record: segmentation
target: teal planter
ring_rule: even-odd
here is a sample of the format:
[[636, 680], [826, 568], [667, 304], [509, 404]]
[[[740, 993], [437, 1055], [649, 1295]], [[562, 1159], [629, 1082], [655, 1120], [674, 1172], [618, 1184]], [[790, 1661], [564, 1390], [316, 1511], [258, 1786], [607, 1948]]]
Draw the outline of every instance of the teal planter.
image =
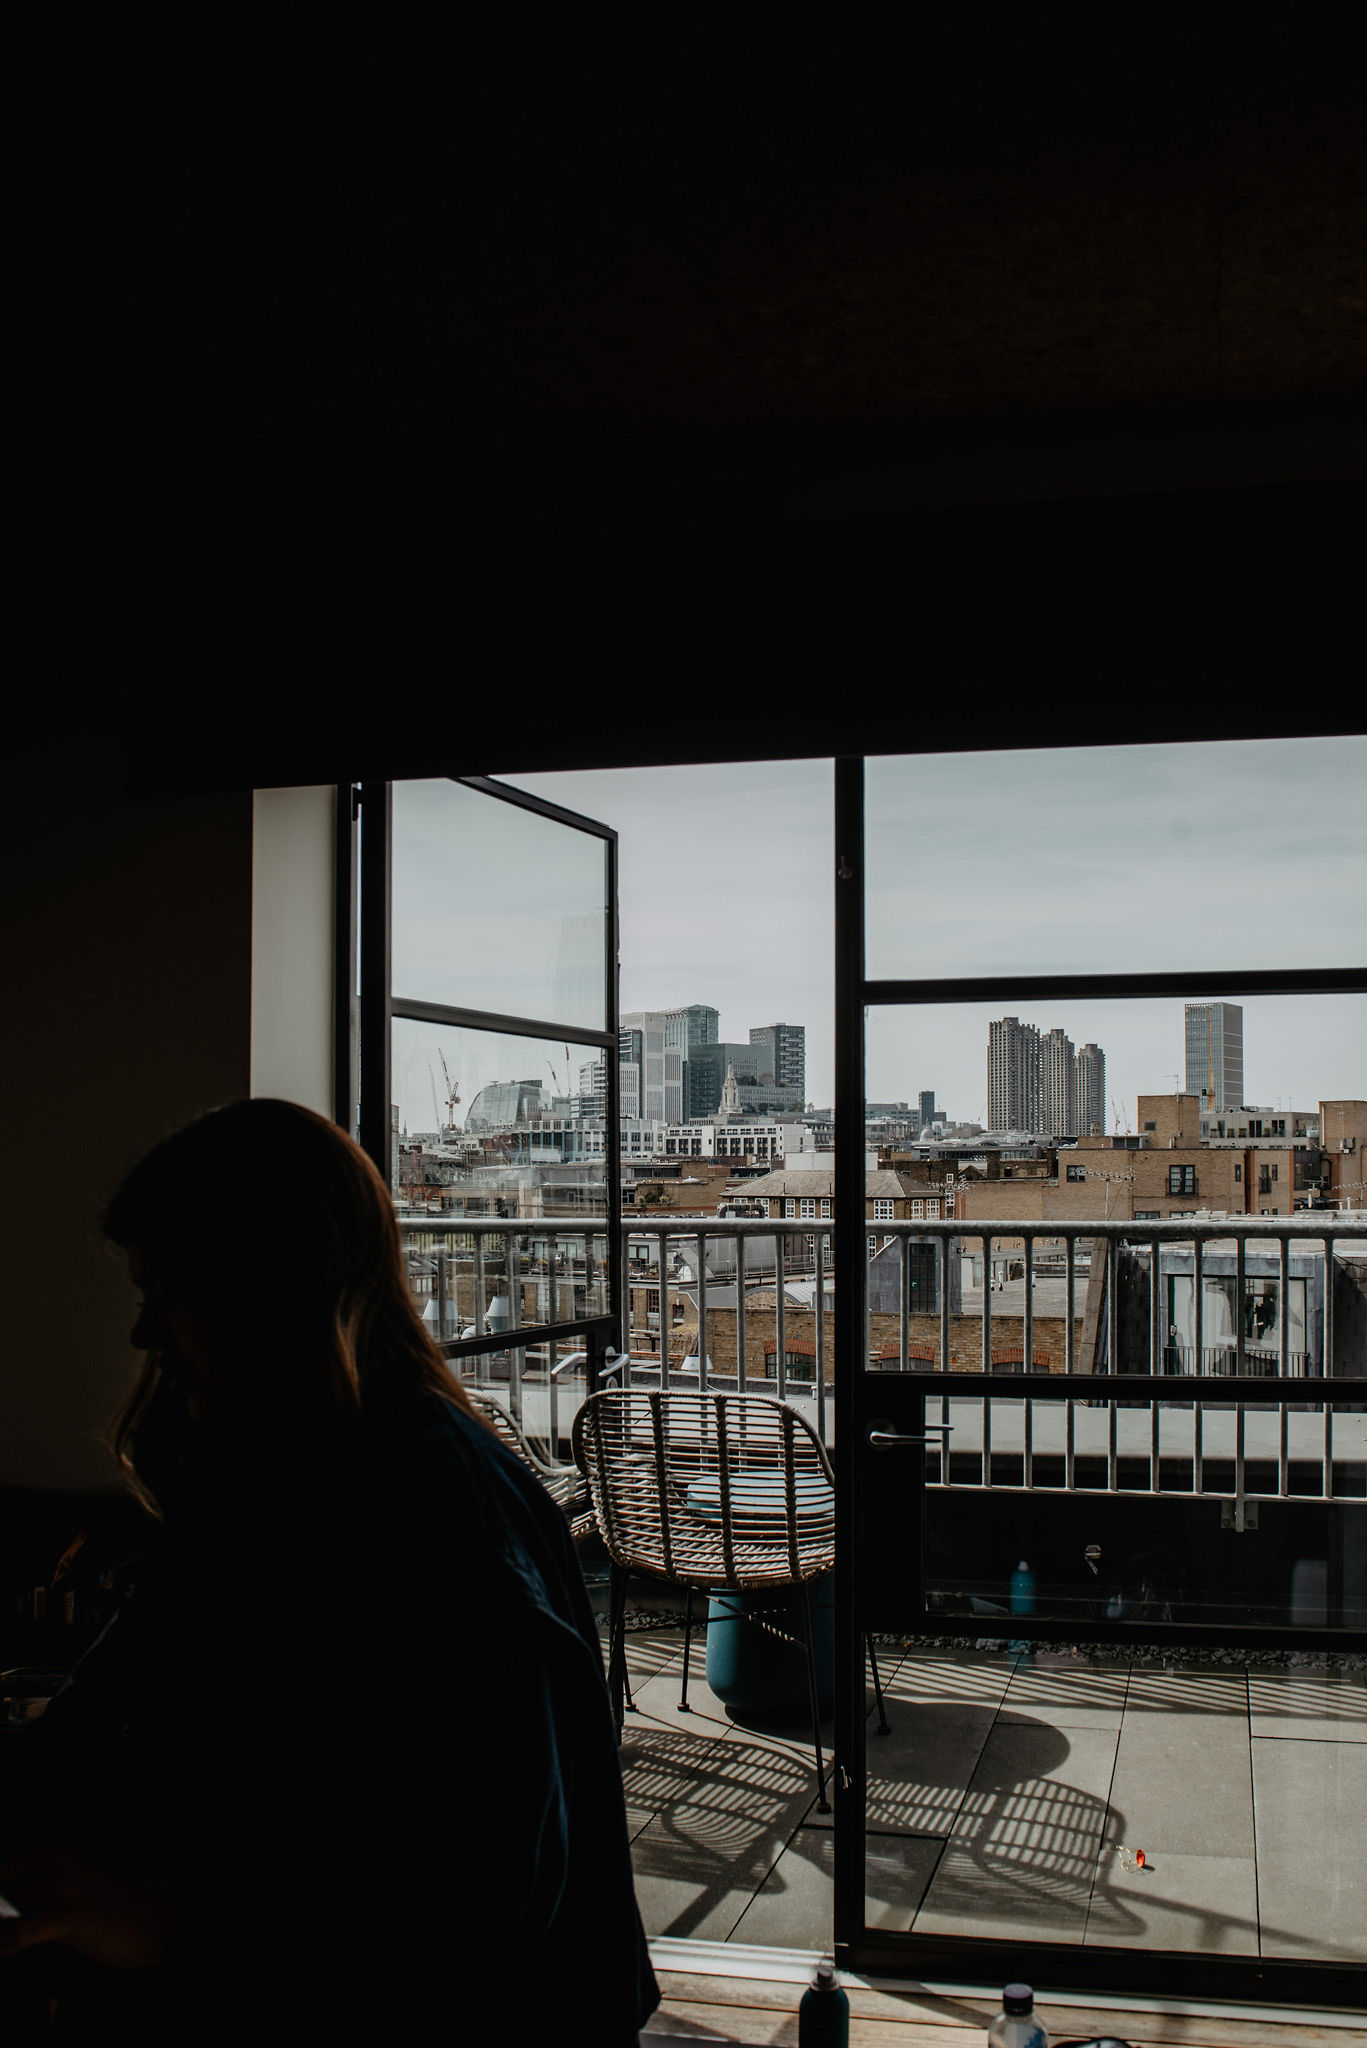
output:
[[[736, 1593], [723, 1590], [709, 1599], [706, 1663], [706, 1680], [713, 1694], [736, 1713], [802, 1719], [811, 1715], [801, 1588]], [[832, 1709], [834, 1696], [834, 1573], [826, 1573], [809, 1582], [819, 1704], [823, 1714]]]

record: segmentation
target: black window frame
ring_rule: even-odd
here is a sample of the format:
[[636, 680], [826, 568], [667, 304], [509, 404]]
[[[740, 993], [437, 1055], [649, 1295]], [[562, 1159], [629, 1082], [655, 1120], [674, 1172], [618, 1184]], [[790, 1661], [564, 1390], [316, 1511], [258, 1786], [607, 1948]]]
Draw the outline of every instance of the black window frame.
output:
[[[335, 872], [334, 1044], [347, 1076], [335, 1084], [335, 1108], [391, 1187], [394, 1139], [390, 1117], [393, 1019], [398, 1018], [591, 1046], [604, 1057], [606, 1085], [606, 1215], [591, 1220], [607, 1237], [608, 1306], [605, 1313], [525, 1326], [528, 1345], [577, 1340], [586, 1349], [591, 1383], [600, 1384], [625, 1330], [621, 1171], [619, 1062], [611, 1056], [620, 1043], [618, 848], [615, 829], [486, 776], [451, 774], [438, 777], [603, 840], [606, 856], [604, 1029], [408, 999], [392, 992], [393, 783], [376, 779], [338, 787]], [[449, 1361], [510, 1350], [509, 1334], [440, 1340], [440, 1348]], [[531, 1218], [524, 1234], [535, 1234]]]
[[[865, 1664], [864, 1466], [867, 1430], [889, 1396], [866, 1373], [867, 1288], [856, 1248], [866, 1229], [862, 1212], [865, 1018], [871, 1006], [980, 1002], [992, 1007], [1042, 1001], [1170, 997], [1214, 999], [1261, 995], [1367, 993], [1367, 967], [1195, 974], [1184, 973], [938, 978], [898, 981], [866, 979], [864, 964], [864, 754], [835, 759], [836, 1145], [836, 1396], [842, 1420], [832, 1453], [836, 1479], [836, 1675], [834, 1782], [836, 1962], [852, 1971], [924, 1981], [999, 1982], [1020, 1971], [1021, 1940], [925, 1936], [872, 1928], [865, 1921], [868, 1703]], [[1111, 1993], [1203, 1996], [1247, 2001], [1251, 1981], [1265, 2002], [1356, 2009], [1364, 2003], [1367, 1965], [1032, 1941], [1028, 1947], [1035, 1980]], [[1316, 1631], [1257, 1630], [1258, 1647], [1305, 1646], [1363, 1648], [1365, 1632], [1323, 1628]], [[1045, 1638], [1059, 1630], [1057, 1621], [975, 1615], [958, 1633]], [[1241, 1630], [1145, 1621], [1143, 1635], [1163, 1643], [1240, 1641]], [[1068, 1636], [1087, 1644], [1136, 1643], [1134, 1623], [1068, 1623]], [[1011, 1395], [1059, 1398], [1059, 1376], [1013, 1372]], [[1315, 1396], [1339, 1407], [1361, 1399], [1361, 1381], [1318, 1382]], [[982, 1374], [936, 1373], [935, 1392], [981, 1394]], [[1110, 1377], [1110, 1392], [1152, 1399], [1152, 1377]], [[911, 1481], [918, 1508], [923, 1502], [924, 1468]], [[1285, 1403], [1286, 1384], [1262, 1383]], [[1244, 1391], [1255, 1395], [1260, 1383], [1249, 1378]], [[927, 1633], [945, 1632], [943, 1617]]]

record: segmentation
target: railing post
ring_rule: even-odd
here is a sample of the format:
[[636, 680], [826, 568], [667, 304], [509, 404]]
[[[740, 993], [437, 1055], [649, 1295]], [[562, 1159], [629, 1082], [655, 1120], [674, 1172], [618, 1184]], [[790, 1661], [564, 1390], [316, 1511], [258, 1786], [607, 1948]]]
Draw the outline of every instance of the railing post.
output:
[[736, 1367], [738, 1393], [745, 1394], [747, 1377], [745, 1289], [745, 1234], [738, 1230], [734, 1234], [736, 1286]]
[[[475, 1294], [473, 1320], [475, 1334], [480, 1337], [486, 1334], [487, 1309], [486, 1302], [485, 1235], [481, 1230], [474, 1233], [474, 1276]], [[476, 1376], [478, 1384], [487, 1384], [488, 1366], [488, 1354], [480, 1354], [481, 1365], [486, 1379], [480, 1383], [478, 1366]]]
[[780, 1233], [775, 1239], [776, 1251], [775, 1328], [777, 1356], [776, 1366], [778, 1399], [786, 1399], [786, 1304], [785, 1300], [786, 1240]]
[[985, 1377], [991, 1373], [991, 1251], [993, 1239], [986, 1235], [981, 1240], [983, 1247], [983, 1303], [982, 1326], [982, 1369]]
[[900, 1264], [899, 1319], [899, 1365], [902, 1372], [909, 1370], [910, 1290], [911, 1245], [909, 1236], [904, 1235], [900, 1238], [901, 1260]]
[[697, 1237], [698, 1259], [698, 1329], [699, 1391], [706, 1391], [708, 1383], [705, 1239], [701, 1229]]
[[[507, 1335], [511, 1338], [521, 1326], [521, 1255], [516, 1236], [512, 1231], [505, 1237], [506, 1250], [506, 1273], [508, 1293], [508, 1320]], [[523, 1411], [522, 1388], [524, 1351], [509, 1343], [510, 1409], [515, 1420], [521, 1425]]]
[[669, 1308], [667, 1234], [663, 1229], [657, 1233], [657, 1243], [659, 1286], [660, 1387], [662, 1392], [667, 1390], [670, 1358], [670, 1327]]
[[1025, 1255], [1025, 1298], [1023, 1328], [1023, 1361], [1022, 1370], [1027, 1373], [1033, 1371], [1033, 1333], [1032, 1294], [1034, 1233], [1027, 1229], [1022, 1232]]
[[817, 1255], [813, 1300], [815, 1322], [814, 1335], [814, 1368], [816, 1381], [817, 1433], [823, 1445], [827, 1442], [826, 1426], [825, 1353], [824, 1326], [824, 1256], [828, 1234], [818, 1233]]

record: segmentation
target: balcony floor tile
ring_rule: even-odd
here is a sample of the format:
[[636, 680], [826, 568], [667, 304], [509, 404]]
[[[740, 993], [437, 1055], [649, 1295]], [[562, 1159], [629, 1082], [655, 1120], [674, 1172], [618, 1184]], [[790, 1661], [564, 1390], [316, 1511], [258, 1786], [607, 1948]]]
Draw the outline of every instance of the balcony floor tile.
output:
[[1085, 1932], [1087, 1944], [1257, 1955], [1259, 1951], [1258, 1900], [1254, 1859], [1154, 1852], [1142, 1870], [1123, 1868], [1119, 1845], [1108, 1844], [1098, 1866]]
[[1363, 1859], [1364, 1819], [1367, 1814], [1367, 1747], [1359, 1742], [1285, 1738], [1255, 1739], [1252, 1745], [1262, 1954], [1367, 1961], [1367, 1877]]

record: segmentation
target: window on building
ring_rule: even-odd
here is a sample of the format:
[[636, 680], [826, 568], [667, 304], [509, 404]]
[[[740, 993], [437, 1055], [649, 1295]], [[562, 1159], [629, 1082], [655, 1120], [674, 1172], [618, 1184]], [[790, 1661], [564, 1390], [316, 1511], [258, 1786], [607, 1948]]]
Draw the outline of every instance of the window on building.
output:
[[1160, 1220], [1160, 1214], [1159, 1210], [1135, 1209], [1133, 1213], [1135, 1220]]
[[928, 1219], [939, 1219], [941, 1212], [941, 1207], [939, 1199], [931, 1199], [926, 1202], [926, 1215]]
[[1085, 1182], [1086, 1174], [1086, 1165], [1071, 1163], [1066, 1167], [1066, 1182]]
[[822, 1220], [829, 1220], [831, 1215], [831, 1204], [829, 1198], [821, 1198], [820, 1203], [820, 1216]]
[[814, 1219], [816, 1215], [816, 1206], [814, 1198], [801, 1198], [799, 1204], [799, 1217], [804, 1220]]
[[783, 1205], [783, 1215], [786, 1217], [792, 1217], [796, 1216], [797, 1210], [797, 1205], [794, 1199], [789, 1198], [784, 1200]]
[[1241, 1163], [1236, 1163], [1234, 1167], [1234, 1182], [1237, 1184], [1241, 1183]]
[[925, 1204], [923, 1199], [913, 1199], [910, 1204], [910, 1215], [913, 1220], [920, 1220], [924, 1218], [925, 1210]]
[[873, 1206], [874, 1221], [889, 1221], [894, 1220], [894, 1201], [890, 1198], [875, 1198]]
[[1175, 1165], [1168, 1168], [1168, 1194], [1173, 1195], [1188, 1195], [1196, 1193], [1195, 1167], [1191, 1165]]

